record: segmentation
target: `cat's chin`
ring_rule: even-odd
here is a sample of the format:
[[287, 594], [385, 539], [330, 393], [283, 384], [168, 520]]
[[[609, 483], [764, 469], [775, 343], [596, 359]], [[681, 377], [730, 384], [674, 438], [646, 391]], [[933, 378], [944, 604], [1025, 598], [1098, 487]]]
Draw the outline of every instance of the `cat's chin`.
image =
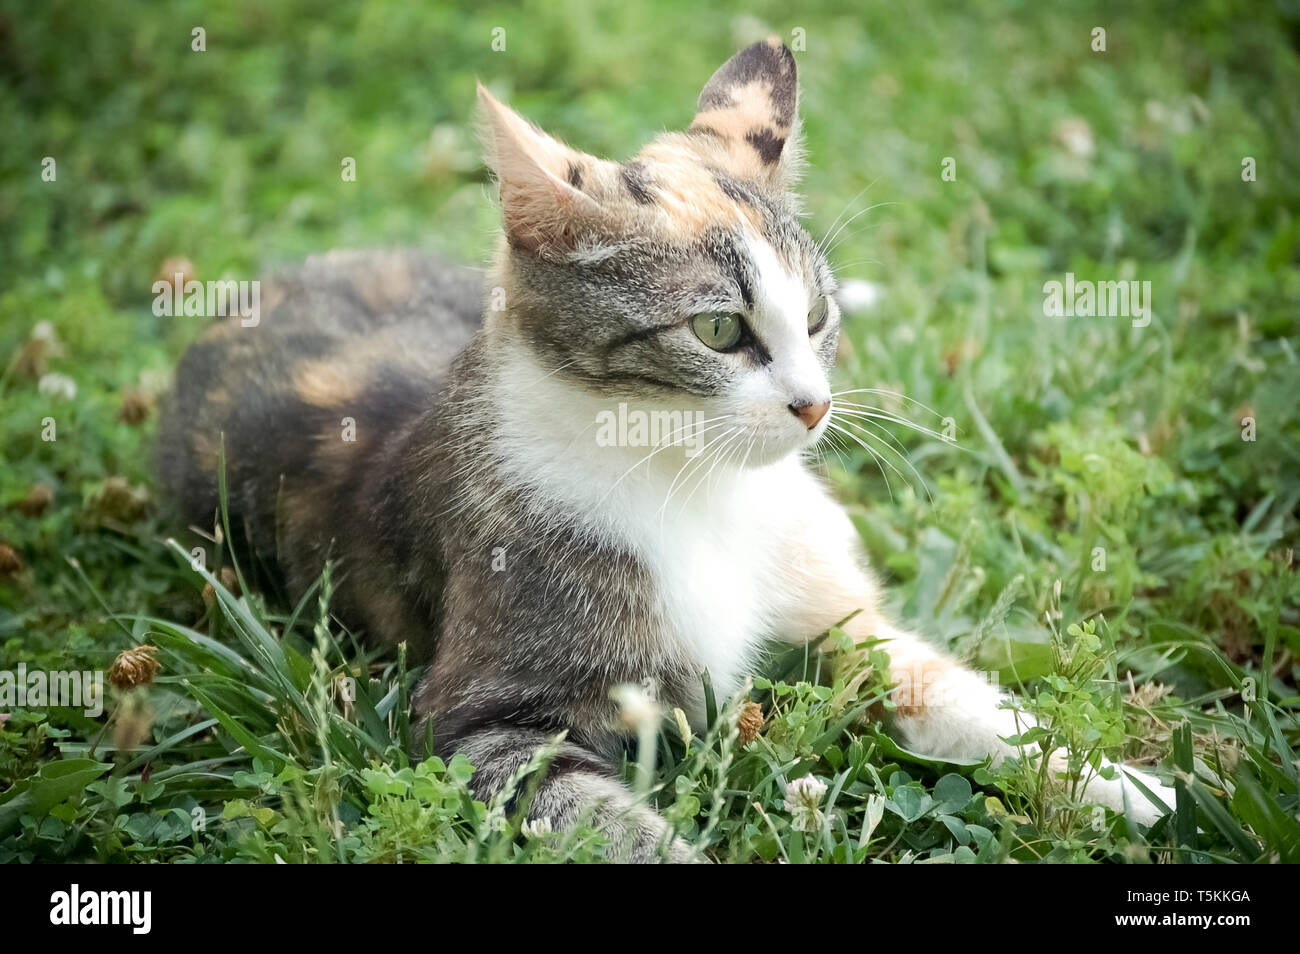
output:
[[748, 468], [758, 468], [770, 466], [795, 457], [799, 455], [802, 449], [798, 446], [787, 446], [783, 448], [767, 447], [762, 454], [756, 453], [744, 464]]
[[753, 441], [750, 450], [736, 463], [737, 469], [751, 469], [771, 466], [790, 459], [799, 457], [813, 448], [822, 434], [820, 429], [814, 432], [794, 438], [784, 434], [774, 438], [770, 437], [766, 440], [760, 438]]

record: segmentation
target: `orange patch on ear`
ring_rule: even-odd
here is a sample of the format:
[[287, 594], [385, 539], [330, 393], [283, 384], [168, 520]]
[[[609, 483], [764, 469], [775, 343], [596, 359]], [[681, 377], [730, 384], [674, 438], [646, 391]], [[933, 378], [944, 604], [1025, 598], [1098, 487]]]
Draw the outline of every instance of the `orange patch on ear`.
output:
[[772, 85], [770, 81], [759, 78], [742, 85], [732, 87], [728, 90], [732, 105], [698, 112], [692, 124], [692, 128], [707, 127], [724, 136], [731, 138], [743, 139], [745, 134], [756, 127], [769, 126], [782, 135], [788, 135], [790, 130], [788, 125], [781, 122], [772, 105]]
[[788, 145], [796, 130], [798, 89], [793, 55], [775, 37], [764, 43], [753, 44], [735, 55], [715, 73], [701, 93], [697, 115], [690, 127], [691, 131], [715, 137], [726, 144], [726, 170], [737, 177], [781, 181], [787, 177], [792, 153], [797, 153], [797, 146]]
[[742, 117], [729, 113], [704, 114], [710, 118], [698, 120], [692, 125], [691, 130], [707, 131], [717, 136], [721, 150], [719, 167], [738, 178], [761, 180], [771, 172], [769, 165], [763, 162], [759, 152], [746, 137], [753, 132], [753, 127]]
[[478, 88], [481, 122], [481, 134], [487, 161], [497, 177], [506, 231], [513, 241], [527, 248], [541, 251], [551, 247], [572, 248], [582, 227], [599, 219], [601, 210], [597, 201], [568, 182], [570, 168], [587, 166], [598, 161], [561, 143], [500, 102], [481, 83]]

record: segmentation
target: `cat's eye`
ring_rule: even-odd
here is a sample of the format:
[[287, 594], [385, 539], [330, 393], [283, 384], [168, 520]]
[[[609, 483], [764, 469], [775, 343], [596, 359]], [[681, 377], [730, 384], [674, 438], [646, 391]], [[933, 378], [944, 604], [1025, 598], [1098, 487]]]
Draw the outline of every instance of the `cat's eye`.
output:
[[829, 305], [826, 296], [819, 296], [808, 312], [807, 321], [808, 332], [811, 336], [823, 329], [829, 314]]
[[742, 317], [736, 313], [714, 312], [706, 312], [695, 316], [692, 321], [692, 328], [697, 337], [707, 346], [717, 351], [725, 351], [738, 343], [743, 333], [744, 327]]

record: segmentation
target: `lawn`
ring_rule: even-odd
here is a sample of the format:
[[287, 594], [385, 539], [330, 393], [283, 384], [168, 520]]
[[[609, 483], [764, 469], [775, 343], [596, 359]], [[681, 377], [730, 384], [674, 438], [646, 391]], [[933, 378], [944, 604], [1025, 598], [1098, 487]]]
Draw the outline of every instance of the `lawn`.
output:
[[[179, 264], [199, 279], [247, 279], [309, 254], [339, 247], [418, 246], [478, 264], [491, 245], [497, 214], [471, 129], [476, 77], [539, 124], [591, 153], [624, 158], [658, 130], [686, 126], [701, 84], [739, 46], [775, 32], [797, 49], [809, 167], [803, 183], [809, 229], [833, 239], [839, 276], [874, 283], [878, 300], [846, 318], [838, 386], [896, 389], [911, 398], [888, 409], [953, 441], [897, 424], [872, 441], [883, 461], [847, 439], [826, 451], [826, 466], [904, 620], [1023, 696], [1080, 774], [1101, 751], [1153, 767], [1179, 787], [1177, 810], [1145, 832], [1045, 781], [1029, 759], [992, 766], [935, 764], [896, 747], [873, 717], [887, 686], [814, 653], [773, 656], [747, 700], [718, 699], [711, 731], [694, 737], [665, 715], [649, 794], [692, 842], [718, 861], [1300, 861], [1300, 587], [1293, 553], [1300, 536], [1300, 9], [1294, 2], [855, 4], [754, 2], [739, 16], [680, 0], [475, 5], [467, 12], [396, 0], [329, 7], [303, 2], [21, 4], [0, 0], [0, 657], [0, 671], [106, 671], [123, 650], [149, 643], [160, 669], [135, 688], [106, 687], [101, 711], [0, 701], [0, 861], [196, 861], [587, 860], [601, 857], [600, 839], [587, 831], [547, 833], [472, 797], [472, 765], [407, 756], [407, 701], [421, 661], [367, 648], [329, 617], [329, 577], [298, 607], [246, 590], [224, 554], [225, 573], [193, 570], [151, 475], [157, 404], [179, 357], [206, 319], [154, 315], [152, 282]], [[1137, 281], [1149, 315], [1056, 317], [1045, 284]], [[786, 805], [787, 784], [810, 774], [826, 785], [815, 810]]]

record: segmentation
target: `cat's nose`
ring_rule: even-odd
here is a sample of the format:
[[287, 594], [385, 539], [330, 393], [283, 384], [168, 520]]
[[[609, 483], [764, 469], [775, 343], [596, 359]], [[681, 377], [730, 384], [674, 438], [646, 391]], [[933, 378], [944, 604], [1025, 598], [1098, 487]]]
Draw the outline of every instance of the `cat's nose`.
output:
[[805, 426], [809, 430], [814, 429], [830, 409], [830, 402], [815, 403], [804, 401], [798, 401], [788, 405], [789, 409]]

